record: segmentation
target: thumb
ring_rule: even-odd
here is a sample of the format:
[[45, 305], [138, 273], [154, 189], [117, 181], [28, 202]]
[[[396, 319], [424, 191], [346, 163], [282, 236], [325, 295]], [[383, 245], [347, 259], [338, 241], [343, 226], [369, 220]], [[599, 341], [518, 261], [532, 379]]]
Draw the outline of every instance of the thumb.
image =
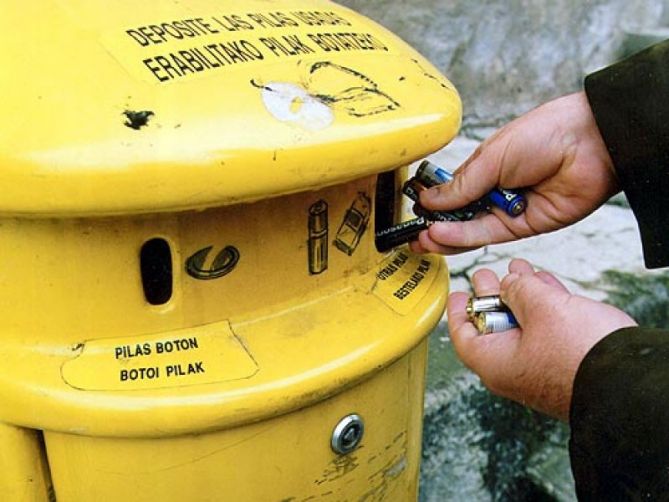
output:
[[559, 282], [555, 283], [546, 280], [535, 273], [523, 275], [511, 273], [502, 280], [500, 287], [500, 295], [505, 304], [509, 307], [520, 324], [521, 328], [542, 312], [549, 312], [554, 310], [555, 305], [562, 303], [568, 299], [571, 295], [567, 289]]
[[499, 179], [497, 169], [490, 167], [498, 165], [490, 152], [493, 148], [489, 146], [485, 149], [482, 145], [461, 167], [457, 169], [451, 182], [438, 185], [420, 193], [420, 202], [425, 208], [433, 210], [449, 210], [461, 208], [481, 199], [497, 186]]

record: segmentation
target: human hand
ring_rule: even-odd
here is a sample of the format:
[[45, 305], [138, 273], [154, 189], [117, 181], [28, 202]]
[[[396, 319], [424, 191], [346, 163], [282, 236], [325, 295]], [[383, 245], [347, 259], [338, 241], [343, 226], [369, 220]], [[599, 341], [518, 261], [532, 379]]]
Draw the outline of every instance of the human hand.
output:
[[514, 259], [509, 265], [509, 273], [501, 282], [493, 272], [483, 268], [474, 274], [473, 281], [476, 296], [499, 294], [518, 320], [520, 328], [481, 336], [472, 323], [468, 321], [465, 309], [468, 297], [465, 293], [450, 294], [448, 306], [448, 321], [450, 336], [457, 354], [467, 366], [479, 375], [484, 384], [491, 392], [518, 402], [551, 416], [564, 420], [568, 418], [574, 379], [580, 363], [595, 344], [610, 333], [622, 327], [636, 326], [636, 322], [622, 311], [609, 305], [570, 293], [551, 273], [541, 271], [537, 273], [526, 260]]
[[455, 172], [453, 181], [422, 192], [420, 196], [420, 204], [431, 210], [451, 210], [463, 207], [481, 198], [495, 187], [524, 189], [528, 207], [520, 216], [513, 218], [496, 208], [491, 213], [467, 222], [435, 223], [410, 245], [414, 252], [432, 252], [452, 254], [495, 243], [499, 243], [548, 232], [567, 226], [588, 215], [619, 190], [618, 184], [610, 157], [595, 122], [585, 94], [581, 92], [554, 100], [511, 122], [481, 144], [471, 157]]

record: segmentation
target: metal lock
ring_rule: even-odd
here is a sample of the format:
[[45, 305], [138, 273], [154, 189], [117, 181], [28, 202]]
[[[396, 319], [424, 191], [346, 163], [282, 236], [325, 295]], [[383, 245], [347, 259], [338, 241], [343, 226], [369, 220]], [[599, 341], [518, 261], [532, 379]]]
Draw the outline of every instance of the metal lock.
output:
[[355, 450], [361, 441], [364, 433], [364, 423], [362, 418], [356, 414], [351, 414], [341, 419], [336, 426], [333, 432], [331, 440], [331, 447], [334, 452], [343, 455], [347, 454]]

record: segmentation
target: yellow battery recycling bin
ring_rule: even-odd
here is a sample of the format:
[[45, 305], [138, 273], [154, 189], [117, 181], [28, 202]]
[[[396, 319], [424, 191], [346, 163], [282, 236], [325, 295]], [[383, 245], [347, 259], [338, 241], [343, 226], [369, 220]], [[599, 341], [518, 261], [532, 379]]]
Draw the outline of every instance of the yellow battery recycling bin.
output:
[[400, 182], [407, 165], [446, 144], [457, 132], [462, 112], [456, 90], [433, 66], [392, 34], [346, 8], [324, 0], [156, 1], [25, 0], [4, 5], [0, 18], [2, 115], [0, 119], [0, 305], [0, 499], [4, 501], [378, 501], [408, 501], [416, 499], [427, 335], [442, 315], [448, 284], [445, 264], [438, 256], [415, 256], [405, 248], [380, 254], [375, 247], [374, 233], [401, 217]]

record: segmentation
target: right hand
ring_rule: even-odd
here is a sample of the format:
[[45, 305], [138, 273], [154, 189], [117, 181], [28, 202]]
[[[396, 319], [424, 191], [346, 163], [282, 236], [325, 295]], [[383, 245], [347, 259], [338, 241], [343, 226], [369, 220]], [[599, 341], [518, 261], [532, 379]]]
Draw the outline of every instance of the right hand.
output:
[[505, 242], [552, 231], [569, 225], [588, 215], [619, 190], [618, 183], [609, 154], [597, 127], [585, 94], [581, 92], [554, 100], [509, 123], [481, 144], [474, 154], [455, 172], [453, 181], [422, 192], [420, 196], [420, 204], [431, 210], [452, 210], [463, 207], [481, 198], [495, 187], [524, 189], [528, 207], [522, 215], [512, 218], [499, 209], [467, 222], [435, 223], [428, 230], [421, 232], [419, 239], [410, 245], [414, 252], [458, 253], [490, 244]]

